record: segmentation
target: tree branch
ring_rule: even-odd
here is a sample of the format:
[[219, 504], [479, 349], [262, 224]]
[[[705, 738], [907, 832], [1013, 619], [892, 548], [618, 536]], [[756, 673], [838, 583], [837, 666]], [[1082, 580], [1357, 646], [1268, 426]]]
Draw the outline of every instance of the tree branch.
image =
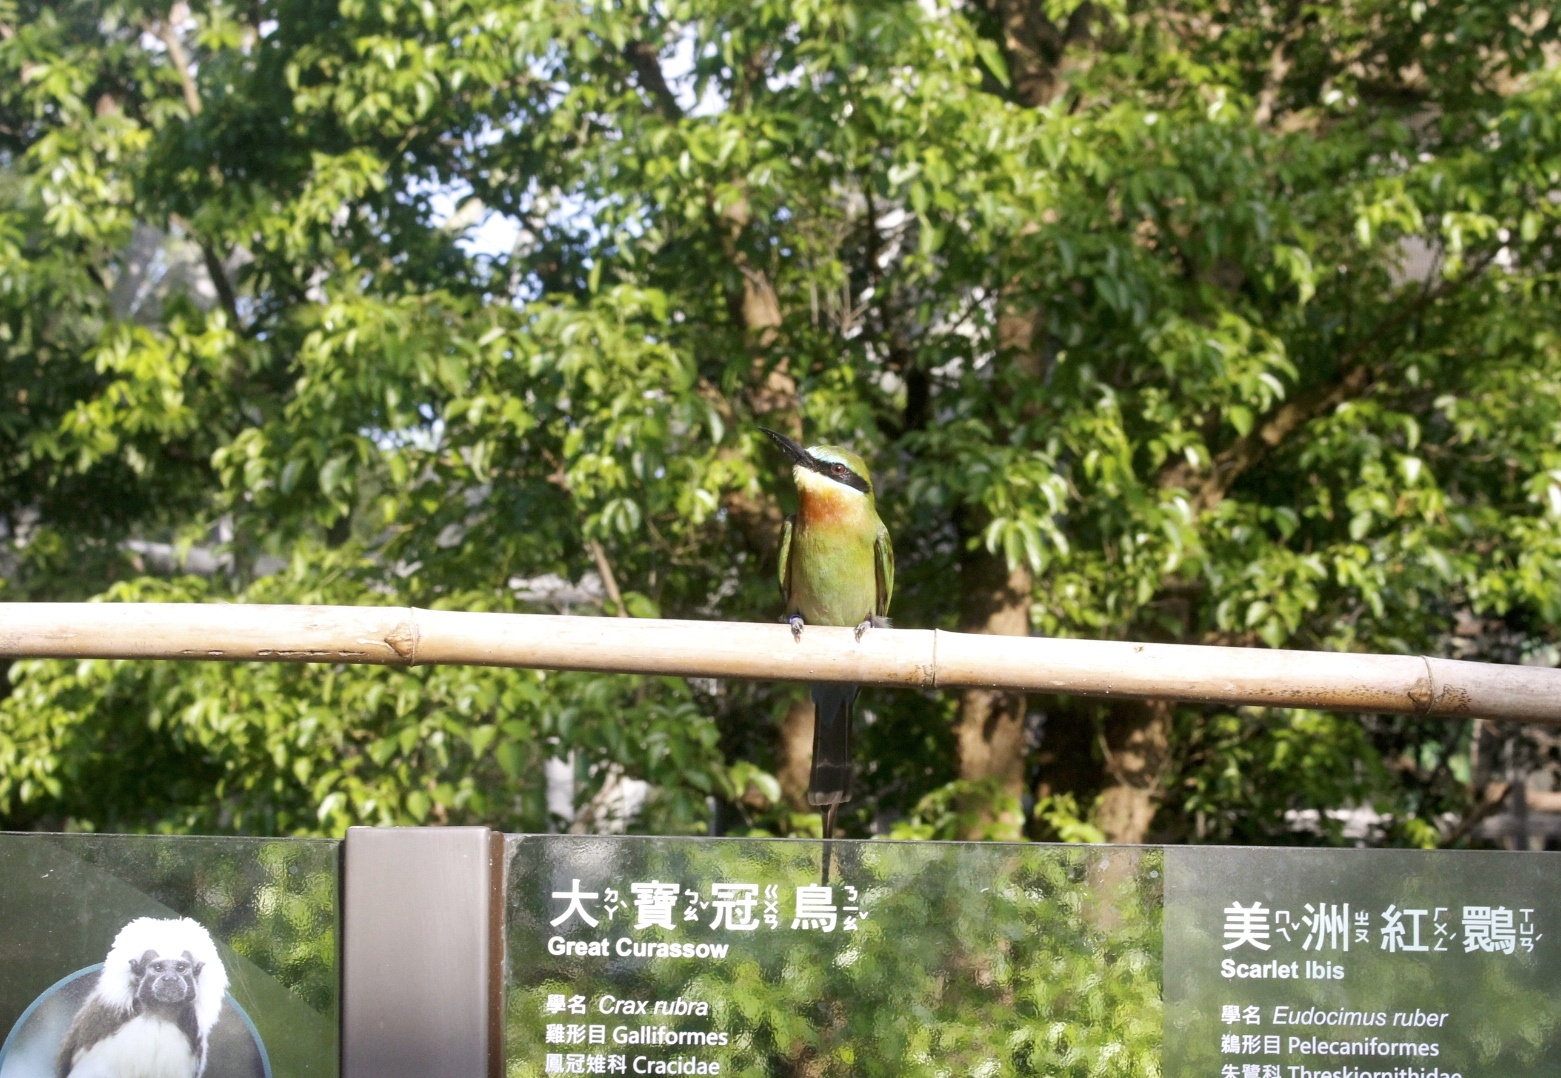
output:
[[1373, 381], [1374, 370], [1368, 362], [1346, 361], [1342, 378], [1284, 403], [1263, 423], [1216, 454], [1206, 475], [1198, 482], [1190, 482], [1194, 469], [1184, 459], [1163, 471], [1159, 483], [1162, 489], [1182, 487], [1192, 489], [1195, 510], [1202, 512], [1217, 506], [1238, 478], [1296, 431], [1318, 416], [1362, 395]]
[[225, 268], [213, 249], [203, 241], [198, 241], [205, 267], [212, 281], [222, 306], [235, 332], [242, 332], [244, 328], [236, 303], [236, 295]]
[[1267, 127], [1272, 121], [1282, 84], [1290, 69], [1291, 63], [1286, 50], [1291, 38], [1288, 35], [1276, 44], [1271, 52], [1270, 59], [1263, 86], [1258, 96], [1254, 113], [1254, 124], [1259, 127]]
[[[169, 62], [179, 78], [184, 99], [192, 118], [203, 113], [203, 103], [197, 86], [191, 74], [188, 58], [179, 36], [177, 27], [190, 17], [189, 9], [184, 0], [178, 0], [170, 9], [166, 17], [151, 27], [151, 31], [167, 48]], [[200, 248], [204, 265], [223, 308], [234, 330], [242, 332], [243, 326], [237, 306], [235, 291], [220, 258], [212, 247], [199, 237], [198, 233], [176, 214], [170, 218], [187, 232]]]
[[623, 618], [630, 617], [610, 563], [600, 542], [594, 538], [587, 540], [587, 547], [600, 574], [608, 597], [616, 606], [616, 616]]
[[1269, 418], [1216, 454], [1207, 472], [1198, 480], [1195, 467], [1180, 459], [1163, 468], [1157, 482], [1161, 489], [1185, 488], [1192, 494], [1194, 510], [1202, 513], [1217, 506], [1240, 477], [1313, 419], [1365, 394], [1376, 379], [1376, 366], [1364, 356], [1371, 346], [1420, 315], [1433, 304], [1482, 275], [1495, 255], [1488, 251], [1458, 278], [1425, 290], [1345, 352], [1341, 358], [1341, 375], [1335, 380], [1285, 402]]
[[1496, 814], [1506, 805], [1509, 795], [1512, 791], [1512, 784], [1505, 782], [1492, 782], [1481, 790], [1478, 798], [1461, 821], [1452, 828], [1442, 839], [1443, 848], [1450, 847], [1468, 836], [1485, 820]]
[[1268, 127], [1274, 117], [1283, 83], [1293, 65], [1288, 48], [1303, 37], [1308, 24], [1300, 18], [1299, 3], [1292, 2], [1283, 15], [1278, 38], [1271, 51], [1269, 63], [1262, 87], [1257, 97], [1253, 122], [1260, 127]]
[[673, 121], [683, 118], [683, 111], [667, 83], [659, 63], [659, 54], [655, 47], [643, 40], [633, 40], [624, 46], [623, 53], [635, 71], [641, 87], [651, 97], [654, 104], [666, 119]]
[[236, 294], [221, 260], [214, 249], [202, 239], [190, 223], [179, 214], [170, 214], [170, 223], [176, 225], [187, 234], [200, 250], [204, 267], [212, 281], [213, 287], [233, 329], [241, 333], [245, 330], [236, 304]]
[[167, 16], [151, 28], [155, 36], [167, 47], [170, 64], [179, 77], [186, 105], [192, 116], [199, 116], [203, 109], [202, 101], [190, 71], [189, 63], [176, 27], [190, 17], [189, 9], [184, 0], [178, 0], [170, 9]]
[[1035, 108], [1049, 104], [1061, 89], [1064, 58], [1068, 47], [1088, 38], [1096, 14], [1094, 4], [1081, 3], [1061, 26], [1050, 20], [1039, 0], [981, 0], [981, 5], [1000, 27], [1000, 42], [1009, 70], [1014, 101], [1026, 107]]

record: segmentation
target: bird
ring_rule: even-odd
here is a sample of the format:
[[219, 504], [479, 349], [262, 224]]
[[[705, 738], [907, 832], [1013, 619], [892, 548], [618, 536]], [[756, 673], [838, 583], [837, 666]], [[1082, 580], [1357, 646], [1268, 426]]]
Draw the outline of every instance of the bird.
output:
[[[784, 521], [780, 539], [778, 575], [789, 626], [799, 642], [806, 624], [854, 627], [857, 641], [872, 627], [887, 626], [894, 581], [894, 556], [889, 532], [877, 512], [871, 476], [861, 456], [844, 447], [824, 444], [805, 448], [785, 435], [760, 427], [791, 463], [798, 496], [798, 512]], [[817, 682], [809, 687], [815, 707], [813, 757], [807, 801], [823, 810], [823, 838], [831, 838], [838, 805], [850, 800], [852, 780], [851, 731], [852, 710], [860, 685]]]

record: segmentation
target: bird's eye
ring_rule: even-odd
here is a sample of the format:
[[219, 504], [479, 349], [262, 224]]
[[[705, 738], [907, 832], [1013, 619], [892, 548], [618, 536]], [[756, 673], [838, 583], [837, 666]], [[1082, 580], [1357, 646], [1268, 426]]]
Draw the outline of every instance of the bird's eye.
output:
[[845, 475], [846, 469], [844, 465], [837, 463], [832, 466], [833, 475]]

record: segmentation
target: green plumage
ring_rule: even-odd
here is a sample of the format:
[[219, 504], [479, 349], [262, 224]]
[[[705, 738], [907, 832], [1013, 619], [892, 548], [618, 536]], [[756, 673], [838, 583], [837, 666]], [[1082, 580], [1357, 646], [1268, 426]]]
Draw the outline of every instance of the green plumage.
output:
[[789, 612], [799, 612], [808, 624], [855, 626], [866, 620], [887, 618], [894, 580], [893, 553], [888, 530], [874, 513], [875, 531], [867, 536], [854, 529], [816, 526], [797, 529], [796, 518], [787, 518], [782, 528], [779, 569], [781, 591]]
[[[766, 431], [793, 459], [799, 498], [798, 514], [786, 520], [782, 530], [778, 570], [780, 587], [794, 632], [800, 636], [804, 624], [856, 626], [858, 639], [870, 625], [886, 623], [894, 582], [893, 552], [889, 534], [878, 515], [868, 470], [859, 455], [839, 446], [821, 445], [804, 450], [791, 439]], [[851, 735], [852, 708], [859, 686], [821, 682], [810, 687], [815, 706], [814, 755], [808, 796], [810, 804], [826, 806], [826, 838], [831, 829], [834, 807], [850, 799], [852, 774]]]

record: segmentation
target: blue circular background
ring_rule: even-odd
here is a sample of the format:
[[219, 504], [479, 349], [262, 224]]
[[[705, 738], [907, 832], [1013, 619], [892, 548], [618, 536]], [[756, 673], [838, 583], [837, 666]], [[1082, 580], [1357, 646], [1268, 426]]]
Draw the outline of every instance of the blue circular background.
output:
[[[20, 1016], [0, 1047], [0, 1078], [55, 1078], [55, 1060], [73, 1017], [96, 983], [94, 975], [103, 968], [101, 962], [67, 975], [39, 995]], [[221, 1013], [209, 1036], [207, 1065], [202, 1078], [273, 1078], [268, 1057], [254, 1023], [231, 994], [225, 994]]]

